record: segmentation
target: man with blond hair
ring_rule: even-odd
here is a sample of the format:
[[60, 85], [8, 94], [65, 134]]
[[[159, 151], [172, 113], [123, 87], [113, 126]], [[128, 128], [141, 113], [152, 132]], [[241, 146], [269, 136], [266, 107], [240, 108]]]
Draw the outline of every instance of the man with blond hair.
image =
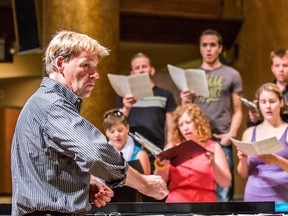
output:
[[[44, 59], [48, 77], [44, 77], [39, 88], [28, 100], [22, 110], [17, 122], [13, 139], [11, 156], [12, 170], [12, 216], [31, 215], [64, 215], [85, 215], [91, 208], [90, 201], [98, 207], [106, 205], [111, 199], [113, 192], [110, 188], [125, 185], [129, 186], [146, 195], [159, 199], [164, 198], [168, 193], [166, 184], [160, 176], [149, 175], [142, 175], [128, 165], [121, 155], [108, 143], [104, 135], [92, 124], [79, 114], [83, 98], [88, 98], [95, 86], [95, 82], [99, 77], [97, 66], [101, 58], [109, 54], [108, 50], [89, 36], [75, 32], [63, 30], [57, 33], [50, 42], [46, 50]], [[106, 185], [95, 180], [91, 175], [95, 176], [105, 181]]]

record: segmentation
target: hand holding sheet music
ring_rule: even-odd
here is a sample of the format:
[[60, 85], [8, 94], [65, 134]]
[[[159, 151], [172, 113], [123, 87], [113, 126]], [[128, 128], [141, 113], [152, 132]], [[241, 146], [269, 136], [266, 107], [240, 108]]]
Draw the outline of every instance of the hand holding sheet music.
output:
[[166, 159], [170, 160], [170, 164], [174, 166], [177, 166], [187, 160], [198, 155], [206, 152], [207, 151], [205, 148], [198, 144], [190, 140], [182, 143], [178, 145], [164, 151], [138, 133], [137, 132], [134, 134], [130, 133], [131, 136], [138, 142], [146, 148], [156, 157], [162, 159]]
[[197, 95], [202, 95], [200, 96], [208, 97], [209, 95], [208, 85], [205, 71], [201, 69], [187, 69], [185, 70], [181, 68], [168, 64], [167, 67], [168, 67], [169, 73], [173, 81], [179, 90], [183, 91], [188, 89], [192, 91]]
[[283, 149], [283, 147], [282, 145], [276, 137], [272, 137], [264, 140], [258, 141], [252, 143], [240, 141], [232, 138], [231, 139], [234, 145], [238, 147], [240, 151], [247, 155], [251, 156], [255, 156], [265, 154], [272, 154], [277, 152]]
[[141, 99], [145, 97], [151, 97], [153, 96], [153, 92], [151, 88], [150, 83], [149, 74], [147, 73], [143, 73], [139, 74], [131, 75], [127, 76], [123, 75], [108, 74], [108, 78], [112, 87], [117, 94], [122, 97], [124, 97], [128, 95], [132, 95], [137, 99]]

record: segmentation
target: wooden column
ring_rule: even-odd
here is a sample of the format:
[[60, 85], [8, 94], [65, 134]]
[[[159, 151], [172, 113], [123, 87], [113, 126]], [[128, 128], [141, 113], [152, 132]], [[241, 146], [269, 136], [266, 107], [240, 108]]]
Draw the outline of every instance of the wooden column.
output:
[[107, 109], [114, 108], [116, 95], [111, 87], [107, 77], [107, 73], [118, 73], [118, 54], [119, 32], [119, 0], [72, 0], [68, 2], [60, 0], [48, 0], [43, 2], [43, 21], [42, 25], [43, 33], [43, 44], [45, 48], [54, 33], [61, 29], [65, 29], [87, 34], [92, 37], [98, 40], [103, 46], [107, 47], [111, 50], [111, 54], [100, 62], [98, 69], [100, 73], [100, 79], [97, 80], [95, 87], [90, 98], [85, 100], [82, 109], [82, 115], [101, 130], [102, 116]]
[[10, 195], [12, 192], [11, 170], [11, 145], [14, 132], [17, 119], [20, 113], [21, 109], [15, 108], [4, 108], [0, 109], [0, 164], [0, 171], [1, 175], [0, 182], [0, 195]]

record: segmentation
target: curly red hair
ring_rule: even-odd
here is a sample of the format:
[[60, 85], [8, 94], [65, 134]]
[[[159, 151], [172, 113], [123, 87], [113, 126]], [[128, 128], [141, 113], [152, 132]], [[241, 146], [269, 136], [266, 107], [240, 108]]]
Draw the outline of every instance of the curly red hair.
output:
[[204, 142], [211, 138], [211, 130], [209, 121], [202, 110], [196, 104], [190, 103], [188, 104], [184, 104], [177, 107], [172, 116], [173, 121], [172, 124], [172, 135], [171, 140], [173, 144], [179, 143], [185, 141], [185, 140], [180, 131], [178, 127], [178, 122], [180, 117], [186, 112], [189, 116], [194, 125], [194, 127], [196, 130], [196, 135], [195, 139], [199, 141], [200, 142]]

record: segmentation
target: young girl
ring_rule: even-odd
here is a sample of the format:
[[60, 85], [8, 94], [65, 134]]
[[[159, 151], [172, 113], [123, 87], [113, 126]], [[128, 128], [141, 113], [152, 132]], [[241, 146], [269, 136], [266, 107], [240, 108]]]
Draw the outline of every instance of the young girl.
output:
[[285, 105], [284, 97], [278, 87], [272, 83], [266, 83], [260, 87], [256, 93], [256, 101], [258, 101], [257, 105], [264, 120], [262, 123], [254, 127], [250, 127], [244, 131], [242, 138], [243, 141], [254, 142], [276, 136], [284, 147], [284, 149], [274, 154], [255, 156], [249, 156], [249, 157], [238, 150], [237, 154], [239, 159], [239, 162], [237, 168], [239, 174], [244, 178], [248, 178], [247, 181], [244, 194], [244, 201], [288, 201], [288, 149], [287, 136], [288, 124], [281, 119], [281, 114]]
[[194, 104], [185, 104], [177, 107], [173, 114], [172, 139], [171, 147], [182, 143], [185, 141], [191, 140], [207, 149], [207, 152], [191, 158], [175, 167], [169, 164], [168, 160], [161, 161], [156, 158], [155, 165], [155, 174], [161, 175], [168, 184], [169, 194], [166, 200], [167, 203], [176, 202], [217, 202], [215, 183], [217, 183], [223, 187], [229, 187], [231, 183], [231, 175], [225, 155], [220, 145], [214, 141], [210, 140], [211, 134], [209, 122], [200, 108]]
[[139, 146], [135, 145], [134, 140], [128, 135], [129, 131], [129, 126], [126, 118], [121, 111], [117, 109], [113, 109], [104, 113], [103, 123], [102, 124], [104, 128], [106, 136], [108, 137], [110, 145], [111, 143], [117, 151], [122, 153], [125, 160], [127, 161], [136, 160], [138, 159], [140, 162], [144, 172], [144, 174], [149, 175], [150, 173], [150, 164], [148, 154], [143, 150]]

